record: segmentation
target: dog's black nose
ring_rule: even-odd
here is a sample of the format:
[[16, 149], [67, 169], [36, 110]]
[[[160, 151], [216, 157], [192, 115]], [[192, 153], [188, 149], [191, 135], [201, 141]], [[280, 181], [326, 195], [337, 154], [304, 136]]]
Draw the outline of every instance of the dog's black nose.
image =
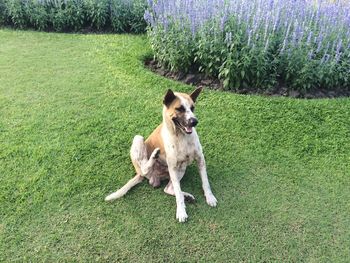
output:
[[189, 120], [189, 124], [191, 127], [195, 127], [198, 123], [198, 120], [195, 118], [190, 118]]

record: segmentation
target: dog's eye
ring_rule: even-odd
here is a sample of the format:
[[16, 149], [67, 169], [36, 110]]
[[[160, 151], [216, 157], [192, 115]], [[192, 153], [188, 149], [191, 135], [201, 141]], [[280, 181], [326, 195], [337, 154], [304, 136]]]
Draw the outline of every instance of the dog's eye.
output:
[[185, 110], [184, 106], [181, 105], [180, 107], [176, 108], [175, 109], [179, 112], [185, 112]]
[[190, 106], [192, 107], [190, 108], [193, 113], [195, 108], [193, 107], [195, 106]]

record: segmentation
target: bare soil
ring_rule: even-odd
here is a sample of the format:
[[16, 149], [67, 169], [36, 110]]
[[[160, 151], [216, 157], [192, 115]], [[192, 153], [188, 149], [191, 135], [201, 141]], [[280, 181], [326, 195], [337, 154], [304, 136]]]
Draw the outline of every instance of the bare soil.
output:
[[[331, 98], [342, 97], [350, 97], [350, 90], [343, 90], [331, 89], [333, 90], [320, 89], [312, 90], [304, 92], [290, 89], [283, 85], [279, 85], [275, 88], [270, 90], [265, 90], [257, 88], [253, 88], [237, 90], [229, 90], [233, 92], [240, 94], [257, 94], [265, 96], [278, 96], [298, 98], [309, 99]], [[204, 86], [216, 90], [224, 90], [223, 84], [220, 80], [212, 78], [206, 77], [203, 73], [189, 72], [191, 73], [176, 72], [165, 69], [155, 60], [145, 60], [145, 66], [154, 72], [162, 76], [182, 82], [190, 85], [197, 86]]]

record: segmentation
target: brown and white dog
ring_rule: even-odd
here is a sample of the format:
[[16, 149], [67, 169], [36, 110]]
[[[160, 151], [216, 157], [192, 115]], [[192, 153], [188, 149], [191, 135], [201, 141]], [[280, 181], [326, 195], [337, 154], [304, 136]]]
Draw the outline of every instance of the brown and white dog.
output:
[[194, 114], [194, 105], [198, 96], [203, 88], [198, 88], [189, 95], [184, 93], [176, 93], [169, 89], [166, 94], [163, 101], [163, 121], [152, 133], [145, 142], [141, 135], [135, 135], [130, 151], [131, 159], [136, 171], [136, 176], [130, 180], [122, 188], [106, 197], [105, 200], [108, 201], [122, 197], [134, 186], [142, 181], [145, 177], [149, 179], [149, 183], [154, 187], [159, 186], [161, 180], [171, 178], [164, 190], [165, 193], [175, 196], [177, 205], [176, 218], [181, 222], [185, 222], [188, 217], [184, 200], [185, 198], [194, 199], [192, 194], [181, 191], [180, 181], [184, 175], [187, 166], [195, 160], [197, 162], [204, 192], [207, 204], [213, 207], [217, 206], [217, 201], [211, 190], [207, 176], [205, 160], [197, 133], [194, 127], [197, 125], [198, 121]]

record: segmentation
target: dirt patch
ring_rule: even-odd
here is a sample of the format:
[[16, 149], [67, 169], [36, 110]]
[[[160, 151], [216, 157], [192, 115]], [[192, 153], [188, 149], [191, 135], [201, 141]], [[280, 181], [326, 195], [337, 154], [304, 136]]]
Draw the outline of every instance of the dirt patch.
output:
[[[289, 89], [282, 85], [280, 85], [275, 88], [270, 90], [262, 90], [258, 88], [243, 89], [235, 91], [231, 90], [233, 92], [240, 94], [257, 94], [265, 96], [279, 96], [297, 98], [312, 99], [327, 98], [346, 97], [350, 97], [350, 90], [329, 90], [321, 89], [304, 92]], [[182, 82], [190, 85], [197, 86], [205, 86], [211, 89], [218, 90], [224, 90], [223, 84], [220, 80], [206, 77], [204, 74], [191, 72], [192, 73], [175, 72], [167, 70], [162, 67], [154, 60], [145, 60], [145, 66], [154, 72], [162, 76]]]

